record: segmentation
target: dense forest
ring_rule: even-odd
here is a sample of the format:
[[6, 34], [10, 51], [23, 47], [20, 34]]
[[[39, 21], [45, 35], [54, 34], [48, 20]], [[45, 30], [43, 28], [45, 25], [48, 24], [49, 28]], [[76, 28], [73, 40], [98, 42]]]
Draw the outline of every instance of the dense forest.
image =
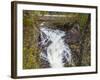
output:
[[[40, 50], [38, 44], [39, 34], [40, 36], [39, 32], [40, 24], [43, 22], [45, 22], [45, 26], [48, 27], [53, 26], [50, 28], [57, 28], [62, 29], [66, 31], [70, 30], [69, 31], [69, 34], [73, 26], [75, 26], [74, 27], [78, 25], [78, 33], [76, 35], [74, 34], [71, 36], [77, 36], [75, 37], [69, 38], [69, 42], [67, 39], [66, 41], [69, 45], [70, 48], [72, 52], [72, 59], [73, 57], [72, 63], [74, 64], [67, 64], [63, 65], [66, 67], [79, 66], [90, 66], [91, 60], [91, 54], [90, 49], [91, 45], [90, 44], [91, 40], [90, 37], [91, 33], [90, 18], [91, 15], [90, 14], [82, 13], [75, 13], [61, 12], [57, 12], [39, 11], [23, 10], [23, 69], [27, 69], [42, 68], [49, 67], [47, 63], [45, 65], [45, 61], [41, 60], [39, 57], [39, 55], [41, 51], [41, 48]], [[49, 15], [51, 16], [46, 16]]]

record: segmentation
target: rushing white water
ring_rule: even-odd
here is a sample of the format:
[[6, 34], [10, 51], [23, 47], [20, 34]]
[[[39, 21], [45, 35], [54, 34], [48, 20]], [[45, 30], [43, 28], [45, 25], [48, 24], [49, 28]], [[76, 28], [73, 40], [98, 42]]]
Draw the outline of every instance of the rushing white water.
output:
[[71, 51], [68, 45], [68, 43], [67, 45], [64, 41], [64, 36], [66, 35], [64, 31], [58, 30], [56, 28], [56, 30], [45, 27], [41, 27], [40, 30], [41, 35], [40, 36], [41, 39], [40, 43], [42, 47], [42, 51], [41, 52], [40, 57], [46, 61], [48, 61], [51, 67], [56, 68], [64, 67], [65, 62], [70, 63], [71, 61]]

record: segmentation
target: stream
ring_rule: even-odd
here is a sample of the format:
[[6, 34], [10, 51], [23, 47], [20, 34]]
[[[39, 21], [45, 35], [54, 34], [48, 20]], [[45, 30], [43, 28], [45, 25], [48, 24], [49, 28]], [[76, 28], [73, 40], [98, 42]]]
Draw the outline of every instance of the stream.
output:
[[64, 31], [57, 29], [52, 29], [45, 26], [46, 27], [40, 27], [40, 42], [39, 42], [41, 50], [40, 57], [42, 59], [48, 62], [50, 66], [50, 67], [55, 68], [59, 68], [64, 67], [64, 64], [67, 63], [71, 63], [72, 56], [71, 55], [71, 49], [70, 49], [68, 44], [66, 43], [65, 42], [65, 38], [64, 38], [66, 34]]

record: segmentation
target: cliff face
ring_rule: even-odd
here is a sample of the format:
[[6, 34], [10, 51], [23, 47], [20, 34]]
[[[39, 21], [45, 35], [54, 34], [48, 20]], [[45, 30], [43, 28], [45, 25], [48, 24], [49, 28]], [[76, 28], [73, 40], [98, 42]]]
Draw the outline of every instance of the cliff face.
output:
[[[91, 51], [90, 47], [91, 49], [91, 45], [90, 40], [91, 42], [90, 35], [90, 26], [88, 26], [86, 30], [82, 30], [86, 32], [82, 33], [84, 34], [80, 34], [80, 38], [77, 38], [81, 41], [75, 43], [71, 43], [70, 46], [72, 51], [73, 57], [73, 62], [75, 62], [75, 65], [80, 66], [89, 66], [91, 62], [89, 61], [91, 61], [90, 56], [91, 58], [91, 52], [89, 51]], [[85, 33], [86, 33], [86, 34], [85, 35]]]
[[73, 62], [74, 66], [90, 66], [91, 64], [91, 34], [90, 19], [90, 15], [89, 15], [87, 20], [85, 24], [82, 28], [80, 32], [79, 30], [81, 29], [77, 30], [77, 33], [75, 29], [74, 31], [75, 28], [73, 28], [69, 31], [71, 35], [72, 34], [71, 36], [70, 34], [71, 37], [68, 42], [68, 44], [69, 44], [72, 51]]

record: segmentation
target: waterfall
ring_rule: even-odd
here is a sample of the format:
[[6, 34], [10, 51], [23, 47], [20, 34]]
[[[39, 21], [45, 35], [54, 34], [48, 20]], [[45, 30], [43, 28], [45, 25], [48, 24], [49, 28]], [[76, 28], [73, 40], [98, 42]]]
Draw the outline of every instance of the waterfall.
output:
[[65, 67], [64, 66], [65, 63], [70, 63], [71, 61], [71, 51], [67, 43], [64, 42], [65, 40], [64, 36], [67, 34], [65, 32], [58, 29], [53, 29], [45, 27], [40, 27], [40, 39], [41, 39], [39, 43], [42, 50], [40, 54], [40, 58], [46, 61], [48, 61], [48, 62], [50, 65], [50, 67], [55, 68]]

